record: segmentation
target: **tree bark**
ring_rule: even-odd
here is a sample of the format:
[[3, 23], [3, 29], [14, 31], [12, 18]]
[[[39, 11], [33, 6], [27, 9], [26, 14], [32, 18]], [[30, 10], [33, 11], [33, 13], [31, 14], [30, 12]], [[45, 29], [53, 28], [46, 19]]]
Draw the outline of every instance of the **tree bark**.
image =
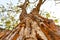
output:
[[[3, 40], [60, 40], [60, 33], [59, 35], [60, 31], [59, 33], [60, 30], [58, 30], [58, 25], [57, 27], [52, 19], [48, 19], [43, 17], [39, 14], [39, 10], [41, 6], [46, 0], [44, 0], [42, 3], [42, 0], [39, 0], [39, 2], [36, 7], [36, 8], [33, 9], [31, 13], [30, 11], [30, 14], [27, 14], [26, 9], [28, 3], [26, 3], [30, 1], [26, 0], [25, 1], [25, 2], [22, 6], [18, 6], [22, 8], [22, 12], [20, 16], [20, 21], [21, 21], [17, 26], [16, 28], [9, 32], [8, 31], [0, 33], [0, 39]], [[9, 34], [8, 35], [8, 33], [9, 33]]]

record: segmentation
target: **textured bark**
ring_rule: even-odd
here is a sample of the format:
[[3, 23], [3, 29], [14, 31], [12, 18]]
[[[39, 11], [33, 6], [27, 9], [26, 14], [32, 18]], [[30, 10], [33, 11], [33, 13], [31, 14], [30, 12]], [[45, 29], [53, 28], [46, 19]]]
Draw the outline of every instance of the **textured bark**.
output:
[[52, 19], [48, 19], [43, 17], [39, 14], [39, 10], [41, 6], [45, 1], [45, 0], [42, 2], [42, 0], [39, 0], [39, 4], [38, 2], [37, 7], [32, 10], [33, 11], [29, 13], [31, 14], [27, 14], [26, 9], [28, 3], [26, 3], [30, 1], [26, 0], [24, 4], [22, 6], [18, 6], [22, 8], [22, 12], [20, 16], [20, 20], [21, 22], [17, 25], [18, 26], [11, 31], [9, 31], [5, 30], [0, 33], [0, 40], [60, 40], [60, 31], [59, 33], [60, 29], [59, 30], [60, 26], [58, 29], [58, 25], [57, 27]]

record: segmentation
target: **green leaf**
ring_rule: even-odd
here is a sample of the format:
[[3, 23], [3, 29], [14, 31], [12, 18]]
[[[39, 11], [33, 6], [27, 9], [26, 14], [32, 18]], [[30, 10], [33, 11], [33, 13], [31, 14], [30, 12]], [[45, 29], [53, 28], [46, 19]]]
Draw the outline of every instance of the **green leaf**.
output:
[[14, 21], [15, 20], [13, 16], [10, 16], [12, 21]]
[[3, 17], [2, 16], [1, 21], [4, 21], [6, 19]]
[[59, 22], [58, 19], [55, 19], [54, 22], [57, 23]]
[[14, 27], [10, 27], [9, 30], [12, 30], [13, 28]]
[[11, 22], [10, 20], [9, 20], [5, 22], [6, 24], [6, 26], [10, 26]]
[[47, 12], [46, 17], [49, 18], [50, 16], [49, 12], [48, 14]]

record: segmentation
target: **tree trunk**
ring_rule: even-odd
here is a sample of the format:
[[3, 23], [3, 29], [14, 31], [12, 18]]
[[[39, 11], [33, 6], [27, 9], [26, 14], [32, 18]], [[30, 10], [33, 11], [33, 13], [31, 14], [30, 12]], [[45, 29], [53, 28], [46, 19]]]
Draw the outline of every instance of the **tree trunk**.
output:
[[22, 12], [20, 16], [20, 21], [21, 21], [17, 26], [16, 28], [11, 31], [5, 30], [0, 33], [0, 40], [60, 40], [60, 32], [59, 34], [60, 29], [58, 29], [58, 26], [56, 26], [53, 20], [42, 17], [39, 13], [39, 10], [41, 6], [46, 0], [44, 0], [42, 3], [42, 0], [39, 0], [39, 2], [36, 7], [36, 8], [33, 9], [31, 13], [30, 11], [30, 14], [27, 14], [26, 9], [28, 3], [26, 3], [30, 1], [26, 0], [24, 4], [22, 6], [18, 6], [22, 8]]

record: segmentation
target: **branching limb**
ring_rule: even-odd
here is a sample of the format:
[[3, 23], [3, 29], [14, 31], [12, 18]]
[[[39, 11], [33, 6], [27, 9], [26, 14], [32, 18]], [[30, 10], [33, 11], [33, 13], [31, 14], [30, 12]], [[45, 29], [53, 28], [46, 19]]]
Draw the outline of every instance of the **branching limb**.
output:
[[[44, 0], [42, 3], [42, 0], [39, 0], [38, 5], [37, 3], [36, 9], [35, 7], [32, 11], [32, 15], [33, 14], [38, 14], [41, 6], [46, 0]], [[34, 12], [35, 13], [33, 13], [33, 12]]]
[[46, 0], [45, 0], [41, 3], [43, 4]]
[[23, 8], [22, 9], [22, 12], [20, 16], [20, 20], [24, 19], [26, 17], [27, 13], [26, 8], [28, 4], [29, 1], [27, 0], [24, 1], [26, 2], [22, 5], [17, 7]]

